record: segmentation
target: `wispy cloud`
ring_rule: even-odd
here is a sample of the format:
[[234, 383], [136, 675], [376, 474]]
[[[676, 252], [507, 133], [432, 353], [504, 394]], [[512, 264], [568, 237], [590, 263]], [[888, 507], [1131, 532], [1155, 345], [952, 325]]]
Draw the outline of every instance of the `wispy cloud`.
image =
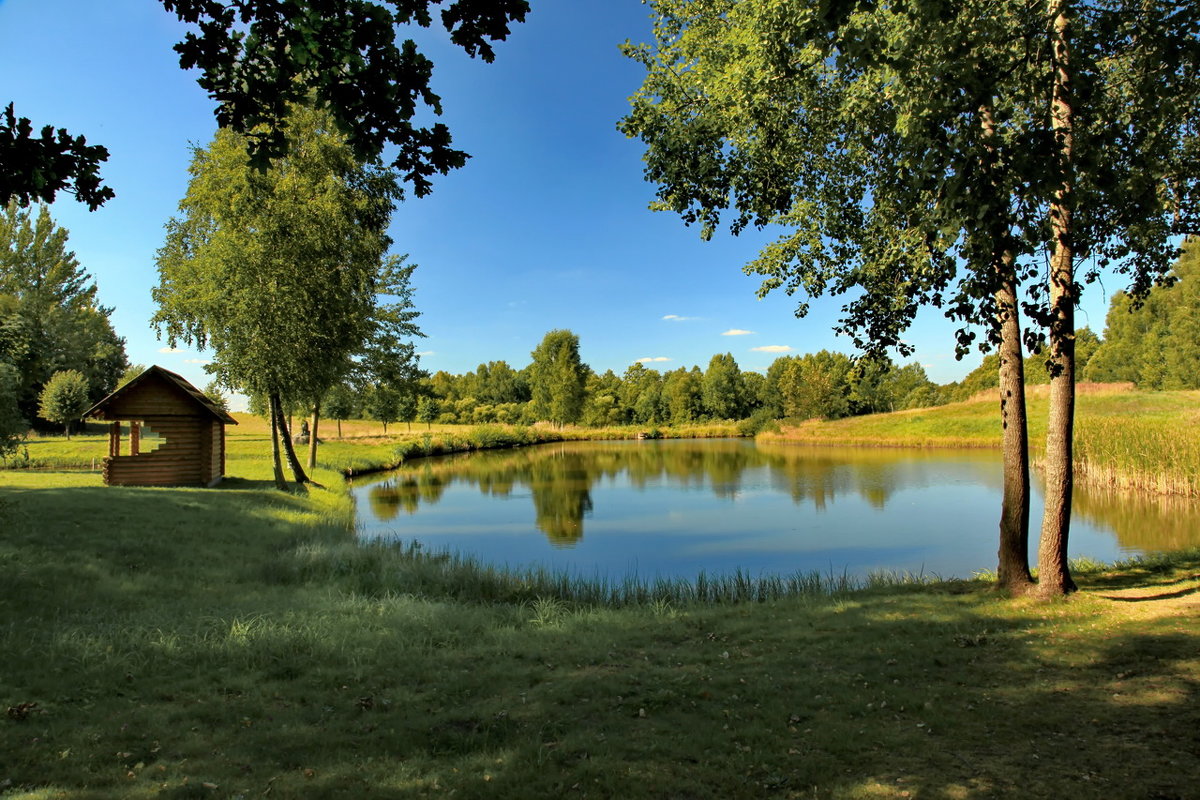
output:
[[416, 354], [417, 356], [424, 357], [432, 356], [436, 354], [436, 351], [428, 350], [424, 351], [418, 351]]
[[666, 314], [661, 319], [665, 321], [679, 322], [686, 321], [692, 321], [699, 320], [699, 317], [684, 316], [672, 314]]
[[666, 357], [659, 357], [646, 357], [637, 359], [637, 363], [651, 363], [668, 362], [673, 359]]
[[792, 347], [785, 345], [766, 345], [750, 349], [754, 352], [777, 353], [789, 352], [792, 351]]
[[185, 359], [185, 363], [194, 364], [210, 364], [210, 359], [195, 358]]
[[157, 352], [167, 354], [184, 352], [182, 349], [165, 346], [159, 348]]
[[734, 336], [753, 335], [756, 333], [753, 331], [741, 329], [731, 329], [726, 331], [721, 334], [723, 336]]

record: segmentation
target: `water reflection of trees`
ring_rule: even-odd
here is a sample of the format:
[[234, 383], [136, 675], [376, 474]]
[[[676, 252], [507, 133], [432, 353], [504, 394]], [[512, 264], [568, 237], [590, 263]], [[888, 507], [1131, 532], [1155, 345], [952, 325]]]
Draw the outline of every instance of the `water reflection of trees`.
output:
[[570, 547], [583, 538], [583, 520], [593, 509], [592, 489], [598, 482], [623, 476], [633, 488], [644, 490], [652, 485], [667, 484], [687, 490], [705, 490], [730, 501], [743, 492], [746, 481], [764, 476], [771, 488], [788, 494], [797, 505], [810, 502], [821, 511], [841, 495], [856, 494], [880, 510], [898, 490], [926, 486], [943, 480], [946, 469], [977, 484], [997, 481], [996, 458], [991, 453], [902, 451], [862, 448], [818, 448], [783, 445], [759, 445], [743, 440], [702, 441], [561, 443], [513, 450], [491, 451], [433, 459], [394, 473], [367, 491], [372, 512], [382, 521], [394, 520], [401, 508], [411, 515], [423, 504], [437, 503], [448, 486], [456, 483], [475, 486], [487, 496], [508, 497], [521, 487], [531, 493], [538, 527], [556, 547]]
[[1164, 552], [1200, 546], [1200, 505], [1194, 499], [1176, 496], [1149, 495], [1108, 489], [1100, 489], [1077, 486], [1073, 498], [1073, 513], [1097, 526], [1109, 529], [1114, 533], [1122, 549], [1143, 552]]

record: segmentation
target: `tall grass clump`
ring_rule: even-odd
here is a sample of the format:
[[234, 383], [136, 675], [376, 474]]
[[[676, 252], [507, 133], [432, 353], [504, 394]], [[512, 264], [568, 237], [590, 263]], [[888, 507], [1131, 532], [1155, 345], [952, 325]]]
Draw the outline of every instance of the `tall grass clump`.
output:
[[474, 604], [511, 604], [543, 607], [552, 602], [577, 607], [644, 607], [655, 608], [763, 603], [791, 598], [833, 596], [862, 590], [930, 584], [940, 579], [921, 574], [874, 572], [862, 579], [845, 573], [801, 571], [788, 575], [756, 575], [744, 570], [714, 575], [701, 571], [694, 579], [627, 575], [616, 580], [604, 575], [581, 575], [539, 566], [516, 567], [486, 564], [471, 556], [443, 551], [427, 551], [417, 542], [305, 543], [281, 554], [264, 568], [264, 579], [273, 584], [323, 584], [368, 597], [401, 595]]
[[1181, 424], [1181, 420], [1169, 418], [1143, 418], [1133, 425], [1129, 419], [1106, 416], [1080, 419], [1076, 428], [1076, 474], [1080, 479], [1092, 484], [1122, 489], [1135, 489], [1159, 493], [1192, 496], [1200, 496], [1200, 427], [1195, 424]]

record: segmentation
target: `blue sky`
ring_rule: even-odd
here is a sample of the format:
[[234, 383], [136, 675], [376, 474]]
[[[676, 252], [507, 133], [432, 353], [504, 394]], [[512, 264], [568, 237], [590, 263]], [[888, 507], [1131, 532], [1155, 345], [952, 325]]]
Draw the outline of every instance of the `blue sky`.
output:
[[[535, 0], [529, 19], [498, 47], [493, 65], [469, 59], [435, 34], [424, 37], [455, 144], [474, 156], [463, 169], [437, 180], [432, 195], [400, 204], [392, 220], [393, 251], [415, 262], [416, 301], [427, 338], [420, 343], [424, 368], [459, 373], [499, 358], [519, 369], [547, 330], [567, 327], [580, 336], [582, 357], [595, 369], [621, 371], [641, 358], [657, 369], [706, 364], [714, 353], [731, 352], [743, 369], [765, 369], [778, 354], [834, 349], [852, 352], [850, 342], [830, 333], [841, 303], [835, 298], [816, 301], [806, 319], [794, 318], [795, 299], [780, 293], [756, 300], [759, 280], [740, 271], [770, 236], [752, 231], [735, 238], [724, 232], [707, 243], [675, 216], [646, 210], [655, 189], [642, 180], [641, 146], [615, 129], [643, 75], [640, 67], [619, 55], [620, 42], [650, 40], [648, 8], [636, 0]], [[166, 352], [148, 322], [155, 309], [149, 291], [157, 282], [154, 253], [186, 187], [190, 143], [207, 144], [215, 130], [211, 103], [171, 49], [185, 29], [152, 0], [0, 0], [0, 99], [39, 126], [53, 123], [111, 151], [103, 176], [118, 196], [94, 213], [65, 195], [51, 208], [56, 221], [71, 231], [71, 247], [97, 281], [102, 303], [116, 308], [112, 318], [133, 362], [162, 365], [204, 385], [204, 352]], [[908, 338], [933, 381], [954, 381], [978, 364], [979, 354], [957, 362], [953, 356], [953, 326], [933, 310], [922, 313]], [[1087, 289], [1078, 322], [1101, 333], [1108, 300], [1103, 286]]]

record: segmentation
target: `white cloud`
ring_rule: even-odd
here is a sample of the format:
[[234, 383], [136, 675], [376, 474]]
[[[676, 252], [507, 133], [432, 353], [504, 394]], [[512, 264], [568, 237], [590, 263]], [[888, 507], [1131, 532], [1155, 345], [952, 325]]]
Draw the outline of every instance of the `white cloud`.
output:
[[206, 359], [196, 358], [189, 359], [185, 359], [185, 363], [194, 364], [209, 364], [210, 360]]
[[767, 345], [765, 346], [751, 348], [752, 352], [780, 353], [793, 351], [790, 346], [782, 345]]
[[184, 352], [182, 349], [165, 346], [159, 348], [157, 352], [166, 354], [173, 353], [177, 353]]
[[649, 363], [668, 362], [673, 359], [666, 357], [659, 357], [648, 357], [637, 359], [637, 363]]
[[431, 350], [425, 351], [420, 351], [415, 354], [418, 356], [425, 357], [432, 356], [436, 354], [436, 352]]
[[723, 336], [732, 336], [753, 335], [756, 333], [753, 331], [741, 329], [731, 329], [726, 331], [721, 334]]
[[666, 314], [661, 319], [665, 321], [681, 322], [684, 321], [693, 321], [701, 318], [696, 317], [683, 316], [672, 314]]

